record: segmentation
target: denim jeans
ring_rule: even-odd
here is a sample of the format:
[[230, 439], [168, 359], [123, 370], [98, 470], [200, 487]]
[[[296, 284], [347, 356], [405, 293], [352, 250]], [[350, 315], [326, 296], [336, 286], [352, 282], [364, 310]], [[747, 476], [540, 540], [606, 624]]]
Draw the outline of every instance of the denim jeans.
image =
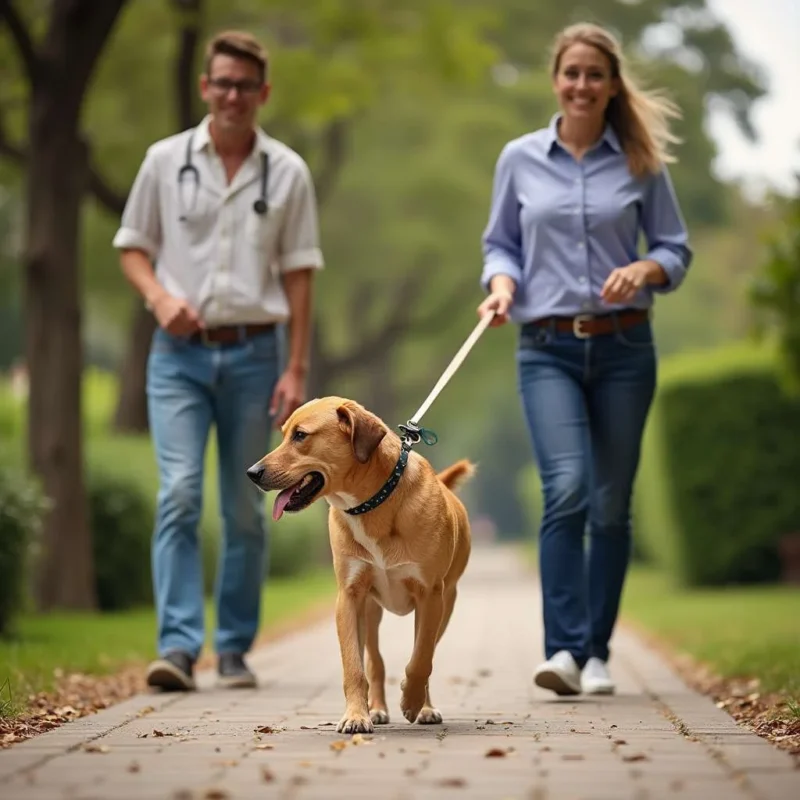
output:
[[630, 513], [632, 489], [639, 462], [641, 438], [656, 386], [656, 354], [649, 320], [630, 328], [585, 339], [549, 327], [522, 326], [517, 353], [518, 383], [525, 416], [541, 478], [544, 504], [539, 536], [539, 554], [546, 659], [561, 649], [569, 651], [581, 667], [592, 656], [608, 660], [609, 644], [616, 620], [632, 544]]
[[272, 420], [268, 408], [279, 370], [278, 333], [269, 331], [230, 345], [193, 343], [158, 329], [154, 335], [148, 360], [147, 389], [150, 426], [156, 454], [160, 482], [152, 547], [152, 568], [158, 625], [157, 642], [159, 655], [178, 649], [198, 657], [204, 641], [203, 573], [198, 528], [201, 514], [205, 451], [212, 422], [216, 429], [222, 537], [215, 589], [217, 627], [214, 642], [216, 652], [246, 652], [252, 644], [259, 625], [261, 593], [267, 557], [263, 496], [247, 477], [246, 469], [268, 452]]

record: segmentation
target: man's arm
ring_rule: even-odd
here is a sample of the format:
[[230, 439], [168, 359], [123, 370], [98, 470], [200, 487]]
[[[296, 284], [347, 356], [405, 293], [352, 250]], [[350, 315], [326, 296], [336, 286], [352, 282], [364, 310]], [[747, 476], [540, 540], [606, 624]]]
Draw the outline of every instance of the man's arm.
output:
[[288, 326], [289, 338], [289, 348], [287, 370], [305, 378], [308, 372], [311, 334], [312, 308], [313, 268], [309, 267], [290, 271], [283, 275], [283, 285], [290, 311], [290, 318]]

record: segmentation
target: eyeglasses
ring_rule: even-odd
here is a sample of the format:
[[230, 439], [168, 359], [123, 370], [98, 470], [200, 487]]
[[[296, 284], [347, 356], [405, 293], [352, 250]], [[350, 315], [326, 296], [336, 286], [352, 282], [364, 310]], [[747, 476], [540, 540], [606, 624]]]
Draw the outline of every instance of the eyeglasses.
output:
[[260, 91], [263, 85], [262, 81], [252, 80], [241, 80], [237, 81], [227, 78], [210, 78], [208, 81], [209, 86], [213, 89], [215, 93], [222, 95], [227, 95], [232, 89], [236, 89], [237, 93], [241, 95], [255, 94]]

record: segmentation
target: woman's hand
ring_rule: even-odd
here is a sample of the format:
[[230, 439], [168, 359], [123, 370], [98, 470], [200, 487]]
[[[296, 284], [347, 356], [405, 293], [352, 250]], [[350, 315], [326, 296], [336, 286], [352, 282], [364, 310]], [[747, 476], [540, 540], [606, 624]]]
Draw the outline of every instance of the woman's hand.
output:
[[494, 312], [494, 315], [488, 327], [499, 327], [508, 321], [508, 312], [513, 302], [516, 285], [513, 279], [509, 276], [500, 274], [493, 277], [489, 285], [490, 293], [478, 307], [477, 312], [480, 319], [484, 319], [488, 313]]
[[638, 291], [648, 283], [664, 283], [666, 275], [660, 265], [653, 261], [647, 260], [641, 260], [613, 270], [605, 282], [601, 294], [602, 299], [609, 304], [627, 302], [634, 298]]
[[488, 314], [494, 311], [494, 316], [489, 324], [489, 327], [497, 327], [504, 324], [508, 321], [508, 312], [513, 300], [513, 295], [506, 289], [499, 289], [490, 293], [486, 298], [478, 307], [477, 312], [481, 320]]

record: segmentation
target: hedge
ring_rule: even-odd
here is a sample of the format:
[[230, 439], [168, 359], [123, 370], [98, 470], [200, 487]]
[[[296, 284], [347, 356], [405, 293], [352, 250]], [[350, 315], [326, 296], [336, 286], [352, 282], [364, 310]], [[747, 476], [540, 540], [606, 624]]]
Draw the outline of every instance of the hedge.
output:
[[780, 386], [777, 360], [773, 349], [741, 344], [734, 346], [674, 356], [662, 362], [659, 387], [645, 434], [635, 499], [637, 544], [648, 558], [671, 571], [684, 585], [712, 585], [771, 581], [779, 578], [778, 540], [784, 535], [800, 530], [800, 402], [785, 395]]

